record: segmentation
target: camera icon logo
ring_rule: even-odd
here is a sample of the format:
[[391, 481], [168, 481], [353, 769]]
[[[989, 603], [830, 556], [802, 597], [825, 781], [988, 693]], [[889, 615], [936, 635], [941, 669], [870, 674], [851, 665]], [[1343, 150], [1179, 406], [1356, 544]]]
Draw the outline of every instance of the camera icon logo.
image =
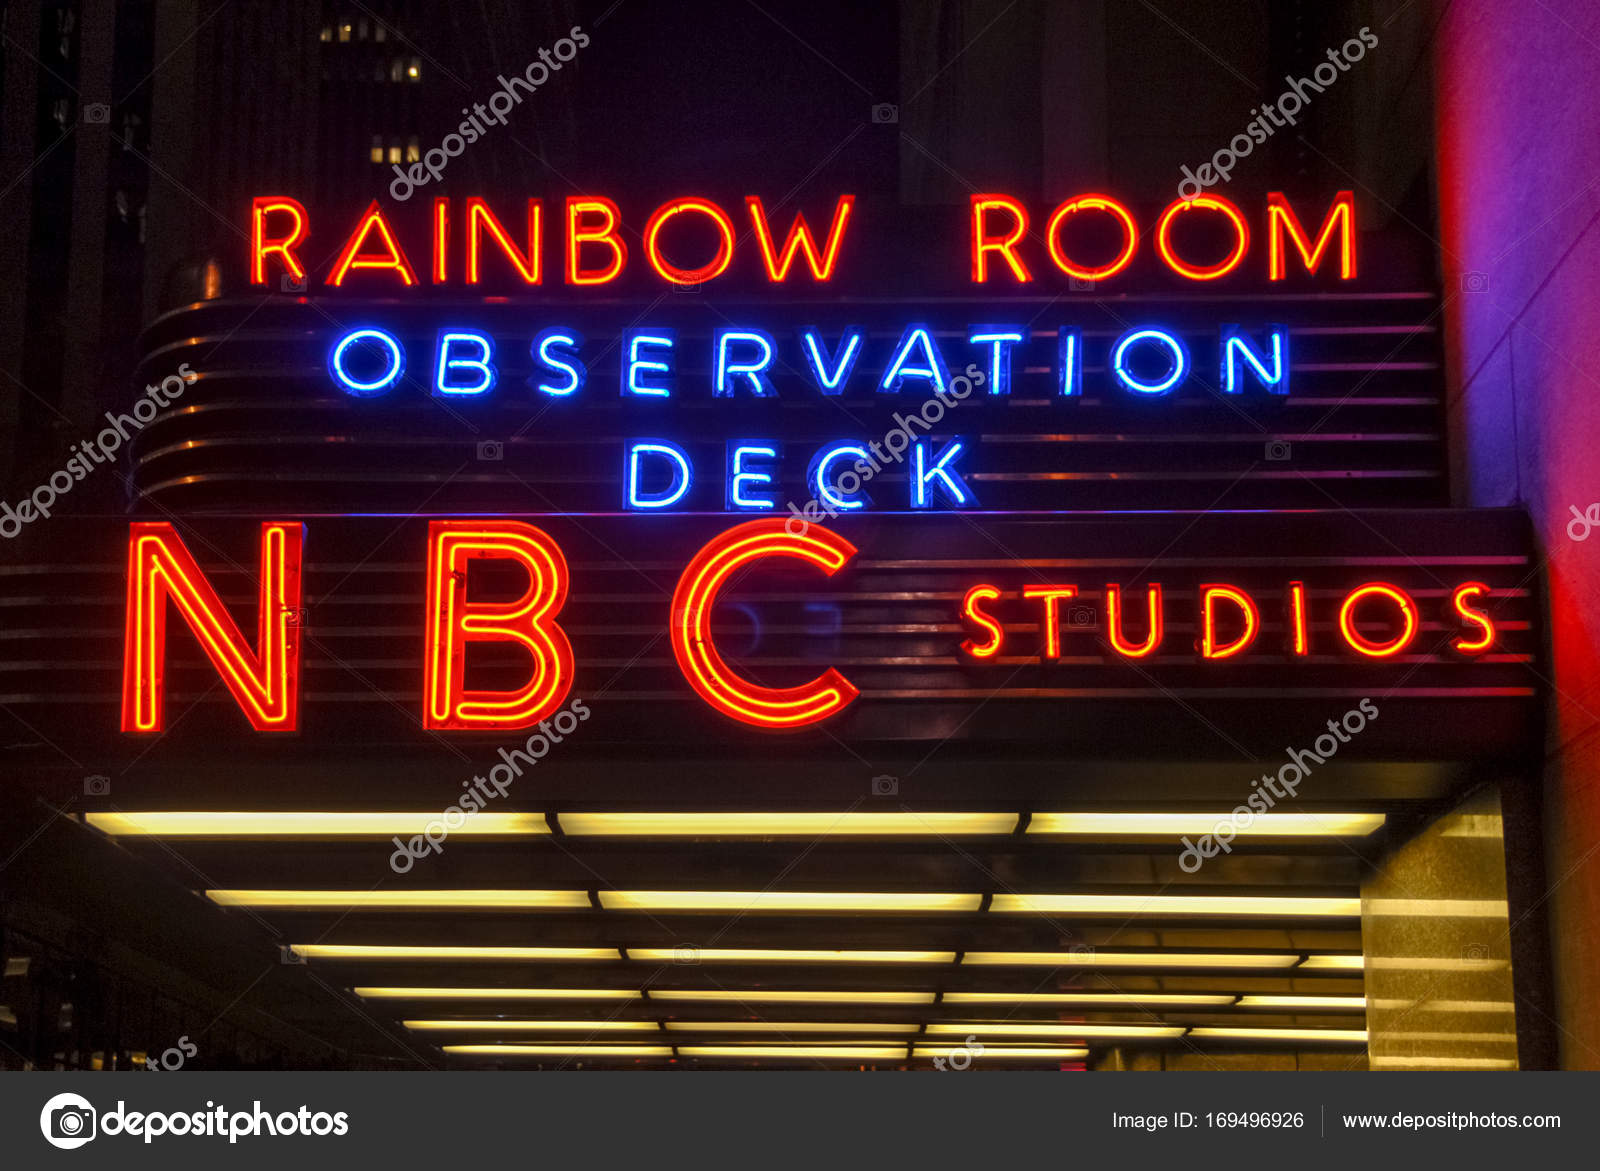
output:
[[700, 961], [700, 949], [693, 945], [678, 945], [674, 950], [674, 962], [683, 965], [697, 965]]
[[876, 103], [871, 108], [871, 122], [875, 124], [897, 124], [899, 120], [898, 113], [898, 106], [890, 103]]
[[1097, 623], [1097, 617], [1095, 609], [1089, 606], [1080, 605], [1069, 608], [1067, 616], [1067, 624], [1072, 627], [1085, 629], [1095, 627]]
[[83, 793], [87, 796], [108, 796], [110, 789], [110, 778], [104, 775], [95, 774], [84, 778]]
[[898, 777], [885, 774], [871, 778], [871, 793], [875, 796], [893, 796], [898, 794]]
[[1480, 943], [1474, 943], [1466, 946], [1463, 950], [1463, 958], [1470, 962], [1486, 962], [1489, 958], [1489, 949], [1487, 945]]
[[503, 443], [496, 440], [485, 440], [478, 443], [476, 449], [476, 456], [479, 461], [503, 461]]
[[1489, 284], [1488, 274], [1481, 272], [1474, 271], [1461, 274], [1461, 288], [1463, 292], [1470, 293], [1487, 291]]
[[108, 124], [110, 120], [110, 106], [105, 103], [86, 103], [83, 108], [83, 119], [86, 124]]
[[280, 274], [280, 291], [286, 293], [297, 293], [304, 294], [307, 290], [307, 283], [304, 277], [298, 279], [287, 273]]
[[1094, 280], [1077, 277], [1071, 277], [1069, 280], [1069, 287], [1072, 292], [1094, 292], [1098, 284]]
[[49, 1099], [41, 1110], [40, 1125], [42, 1134], [51, 1145], [61, 1149], [77, 1149], [97, 1137], [97, 1112], [87, 1100], [75, 1093], [60, 1093]]
[[1289, 442], [1278, 440], [1266, 442], [1264, 455], [1267, 461], [1280, 462], [1291, 460], [1292, 449]]
[[284, 965], [307, 965], [306, 956], [298, 951], [291, 945], [279, 945], [279, 964]]

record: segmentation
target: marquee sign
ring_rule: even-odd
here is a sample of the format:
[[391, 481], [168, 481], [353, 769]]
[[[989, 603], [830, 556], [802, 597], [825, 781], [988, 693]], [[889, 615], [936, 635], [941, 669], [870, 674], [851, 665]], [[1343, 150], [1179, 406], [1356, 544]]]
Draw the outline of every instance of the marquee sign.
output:
[[83, 646], [121, 707], [107, 722], [133, 738], [168, 732], [199, 703], [211, 728], [301, 735], [405, 721], [433, 736], [494, 735], [539, 723], [579, 693], [624, 737], [695, 741], [739, 731], [868, 740], [968, 736], [1013, 743], [1084, 734], [1109, 744], [1106, 715], [1176, 698], [1224, 724], [1239, 705], [1382, 694], [1392, 703], [1476, 702], [1484, 730], [1520, 719], [1534, 646], [1525, 537], [1506, 521], [1438, 513], [1422, 528], [1355, 507], [1439, 502], [1442, 441], [1430, 293], [1394, 287], [1396, 247], [1378, 249], [1359, 286], [1357, 204], [1345, 191], [1317, 202], [1273, 193], [1255, 210], [1210, 194], [1142, 216], [1111, 195], [1082, 195], [1043, 209], [1001, 193], [974, 196], [942, 248], [907, 262], [947, 268], [945, 284], [910, 295], [842, 294], [881, 263], [870, 209], [842, 194], [826, 217], [696, 197], [666, 201], [637, 224], [608, 198], [433, 201], [426, 223], [391, 218], [377, 203], [338, 230], [287, 195], [255, 199], [250, 215], [248, 279], [281, 297], [197, 303], [150, 327], [148, 368], [188, 359], [199, 389], [146, 428], [133, 446], [140, 518], [115, 536], [118, 588], [96, 591], [86, 631], [114, 620], [121, 644]]
[[[1524, 661], [1527, 656], [1507, 653], [1494, 611], [1519, 590], [1496, 589], [1455, 569], [1429, 570], [1426, 590], [1382, 580], [1357, 580], [1346, 590], [1310, 590], [1302, 579], [1258, 587], [1212, 578], [1182, 596], [1158, 579], [1133, 585], [1111, 573], [1048, 575], [1041, 564], [1011, 589], [984, 579], [962, 591], [959, 607], [937, 624], [946, 650], [928, 659], [964, 668], [1003, 663], [1011, 674], [1070, 658], [1082, 661], [1221, 664], [1255, 655], [1291, 665], [1313, 659], [1415, 663], [1446, 658]], [[481, 518], [429, 521], [424, 573], [426, 602], [421, 621], [422, 727], [431, 730], [506, 730], [533, 726], [566, 703], [578, 672], [573, 643], [562, 622], [573, 584], [566, 556], [551, 533], [523, 520]], [[255, 639], [246, 637], [173, 524], [139, 521], [130, 533], [122, 688], [122, 731], [145, 734], [164, 730], [167, 602], [179, 612], [252, 727], [266, 733], [296, 731], [307, 607], [301, 579], [307, 526], [281, 522], [261, 523]], [[823, 581], [841, 574], [861, 557], [859, 547], [835, 531], [772, 518], [736, 525], [707, 541], [686, 564], [672, 592], [665, 633], [686, 686], [713, 709], [745, 725], [768, 730], [797, 729], [827, 720], [859, 700], [861, 689], [833, 664], [805, 682], [772, 686], [731, 664], [717, 633], [714, 611], [743, 573], [757, 573], [772, 561], [797, 562]], [[524, 665], [510, 686], [468, 685], [468, 655], [489, 645], [514, 650]], [[513, 569], [518, 585], [501, 596], [482, 597], [478, 577], [490, 567]], [[1091, 595], [1101, 602], [1092, 631], [1066, 607]], [[1282, 606], [1276, 622], [1263, 617], [1268, 598]], [[1193, 632], [1186, 646], [1171, 628]], [[975, 575], [952, 568], [956, 581]]]
[[[1140, 213], [1113, 196], [1087, 193], [1038, 209], [1009, 194], [975, 194], [930, 260], [919, 245], [890, 249], [882, 221], [846, 193], [823, 215], [696, 196], [665, 201], [637, 223], [609, 197], [435, 200], [430, 208], [386, 212], [375, 200], [350, 227], [285, 195], [258, 196], [250, 209], [249, 281], [323, 295], [316, 312], [284, 317], [283, 344], [223, 368], [230, 379], [269, 373], [273, 400], [314, 411], [352, 445], [307, 456], [354, 478], [361, 456], [405, 433], [503, 432], [477, 460], [525, 454], [518, 468], [474, 469], [530, 488], [523, 510], [797, 514], [812, 522], [861, 511], [993, 511], [1171, 505], [1192, 494], [1173, 478], [1222, 480], [1273, 504], [1307, 484], [1328, 482], [1337, 500], [1392, 499], [1395, 481], [1434, 481], [1442, 470], [1429, 386], [1405, 377], [1437, 366], [1412, 357], [1433, 333], [1415, 296], [1357, 293], [1359, 222], [1351, 191], [1316, 200], [1273, 193], [1249, 211], [1215, 194]], [[151, 448], [149, 482], [183, 496], [201, 457], [189, 438]], [[967, 296], [865, 296], [888, 268], [919, 284], [942, 263], [939, 288], [966, 287]], [[279, 430], [281, 414], [228, 437], [236, 456]], [[436, 479], [432, 451], [394, 451], [382, 474], [402, 465]], [[616, 299], [625, 287], [690, 292], [627, 304]], [[216, 347], [232, 349], [237, 329], [218, 323]], [[481, 493], [473, 505], [504, 508], [505, 498]], [[361, 506], [396, 505], [393, 488]], [[471, 496], [457, 475], [448, 493]]]

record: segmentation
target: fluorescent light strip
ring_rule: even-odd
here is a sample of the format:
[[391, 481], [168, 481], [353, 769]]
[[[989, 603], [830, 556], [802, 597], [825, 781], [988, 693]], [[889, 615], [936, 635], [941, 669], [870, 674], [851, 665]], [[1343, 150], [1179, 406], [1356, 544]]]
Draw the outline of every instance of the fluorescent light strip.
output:
[[973, 893], [887, 892], [703, 891], [603, 891], [598, 892], [601, 903], [606, 910], [668, 911], [720, 911], [757, 913], [823, 911], [891, 912], [976, 912], [982, 905], [982, 894]]
[[1078, 1060], [1088, 1057], [1087, 1048], [1066, 1046], [997, 1046], [985, 1044], [981, 1053], [958, 1045], [947, 1048], [927, 1047], [917, 1047], [913, 1049], [913, 1058], [917, 1060], [948, 1059], [953, 1055], [964, 1054], [974, 1059], [989, 1060], [1038, 1060], [1051, 1061]]
[[996, 913], [1158, 915], [1312, 917], [1359, 917], [1361, 913], [1360, 897], [1245, 896], [1130, 894], [1001, 894], [994, 895], [990, 910]]
[[659, 1031], [654, 1020], [507, 1020], [485, 1019], [410, 1019], [401, 1021], [409, 1029], [420, 1031], [560, 1032], [645, 1031]]
[[585, 890], [456, 889], [412, 890], [314, 890], [220, 889], [207, 891], [207, 897], [221, 906], [231, 906], [304, 910], [326, 908], [416, 910], [442, 908], [465, 910], [588, 908], [592, 905]]
[[615, 961], [622, 959], [619, 949], [584, 947], [462, 946], [401, 946], [354, 944], [294, 944], [291, 950], [307, 958], [330, 959], [409, 960], [491, 960], [546, 961], [590, 960]]
[[353, 989], [354, 993], [365, 999], [382, 999], [527, 1000], [629, 1000], [639, 998], [639, 992], [631, 990], [591, 989], [398, 986], [358, 986]]
[[[882, 950], [834, 950], [731, 948], [691, 949], [696, 961], [714, 963], [762, 962], [809, 963], [895, 963], [948, 964], [954, 961], [956, 953], [948, 951]], [[629, 948], [629, 957], [635, 960], [664, 963], [685, 963], [683, 948]]]
[[1289, 1029], [1226, 1027], [1196, 1027], [1189, 1030], [1189, 1036], [1195, 1038], [1282, 1041], [1305, 1041], [1339, 1043], [1365, 1043], [1368, 1039], [1366, 1030], [1314, 1029]]
[[1230, 812], [1204, 813], [1131, 813], [1060, 812], [1032, 814], [1026, 833], [1085, 836], [1118, 836], [1177, 837], [1189, 834], [1202, 835], [1214, 832], [1220, 823], [1229, 825], [1236, 837], [1352, 837], [1369, 835], [1384, 824], [1384, 814], [1354, 813], [1257, 813], [1249, 826], [1233, 824]]
[[781, 1046], [751, 1044], [747, 1045], [709, 1046], [680, 1046], [677, 1051], [684, 1057], [759, 1058], [785, 1058], [819, 1060], [905, 1060], [906, 1047], [801, 1045]]
[[1007, 835], [1014, 832], [1019, 816], [1011, 813], [917, 812], [792, 812], [686, 813], [582, 812], [558, 814], [559, 825], [566, 836], [704, 836], [709, 837], [942, 836]]
[[832, 1022], [810, 1021], [774, 1022], [758, 1021], [666, 1021], [665, 1028], [671, 1032], [770, 1032], [783, 1034], [794, 1033], [870, 1033], [915, 1034], [920, 1026], [913, 1023], [875, 1022]]
[[1141, 1039], [1174, 1038], [1184, 1034], [1187, 1026], [1165, 1026], [1105, 1023], [1050, 1023], [1019, 1021], [990, 1021], [986, 1022], [930, 1022], [925, 1030], [928, 1036], [960, 1036], [975, 1035], [984, 1040], [989, 1036], [1088, 1037]]
[[[227, 811], [90, 812], [84, 816], [89, 825], [111, 836], [283, 838], [391, 837], [420, 835], [441, 816], [437, 810], [414, 812]], [[543, 813], [479, 812], [448, 832], [453, 836], [544, 836], [550, 832]]]
[[462, 1044], [442, 1046], [443, 1051], [450, 1054], [517, 1057], [522, 1056], [658, 1057], [669, 1058], [673, 1055], [671, 1047], [664, 1046], [526, 1044]]
[[1236, 1007], [1243, 1008], [1352, 1010], [1366, 1009], [1367, 1003], [1365, 996], [1346, 996], [1242, 995]]
[[793, 991], [751, 990], [660, 990], [651, 988], [650, 1000], [695, 1002], [780, 1003], [929, 1004], [934, 1002], [935, 994], [930, 992]]
[[1235, 998], [1232, 994], [1105, 993], [1093, 992], [1077, 993], [945, 992], [942, 998], [944, 1004], [975, 1003], [1008, 1003], [1086, 1005], [1146, 1005], [1164, 1007], [1220, 1007], [1233, 1005]]
[[1293, 968], [1301, 959], [1295, 954], [1239, 953], [1113, 952], [1087, 949], [1082, 951], [1026, 952], [979, 951], [964, 953], [963, 964], [977, 965], [1071, 967], [1177, 968], [1274, 969]]
[[1359, 972], [1363, 970], [1364, 960], [1363, 955], [1349, 955], [1324, 954], [1307, 956], [1298, 966], [1300, 970], [1325, 971], [1347, 971]]

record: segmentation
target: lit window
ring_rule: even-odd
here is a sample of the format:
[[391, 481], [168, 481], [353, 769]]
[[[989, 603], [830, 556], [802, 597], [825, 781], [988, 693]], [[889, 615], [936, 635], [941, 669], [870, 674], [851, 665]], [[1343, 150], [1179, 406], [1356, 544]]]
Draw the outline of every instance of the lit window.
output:
[[408, 73], [408, 77], [414, 81], [420, 80], [420, 58], [413, 57], [409, 66]]
[[384, 151], [381, 136], [374, 135], [372, 141], [369, 156], [371, 162], [377, 164], [383, 163], [384, 157]]
[[348, 23], [340, 24], [339, 31], [339, 39], [340, 43], [348, 43], [351, 39], [352, 26]]
[[386, 28], [381, 22], [374, 25], [374, 40], [378, 42], [382, 42], [386, 41]]
[[412, 136], [408, 138], [406, 150], [406, 162], [412, 162], [420, 161], [420, 146], [417, 136]]
[[325, 26], [320, 30], [320, 41], [324, 43], [329, 43], [333, 40], [331, 27]]
[[401, 162], [401, 150], [400, 145], [396, 144], [389, 147], [388, 157], [390, 163], [397, 164]]
[[404, 62], [401, 58], [392, 59], [390, 71], [390, 79], [395, 82], [402, 81], [402, 74]]

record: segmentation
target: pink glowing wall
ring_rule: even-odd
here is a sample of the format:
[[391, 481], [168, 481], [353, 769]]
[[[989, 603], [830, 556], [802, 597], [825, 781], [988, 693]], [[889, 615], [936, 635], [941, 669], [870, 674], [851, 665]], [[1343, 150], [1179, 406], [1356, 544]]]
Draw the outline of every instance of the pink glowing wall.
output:
[[1460, 505], [1522, 505], [1531, 512], [1547, 561], [1552, 646], [1550, 727], [1544, 778], [1546, 877], [1556, 993], [1555, 1022], [1563, 1067], [1600, 1069], [1600, 911], [1600, 529], [1581, 542], [1567, 532], [1574, 513], [1600, 501], [1600, 180], [1600, 5], [1593, 0], [1435, 0], [1434, 89], [1454, 492]]

